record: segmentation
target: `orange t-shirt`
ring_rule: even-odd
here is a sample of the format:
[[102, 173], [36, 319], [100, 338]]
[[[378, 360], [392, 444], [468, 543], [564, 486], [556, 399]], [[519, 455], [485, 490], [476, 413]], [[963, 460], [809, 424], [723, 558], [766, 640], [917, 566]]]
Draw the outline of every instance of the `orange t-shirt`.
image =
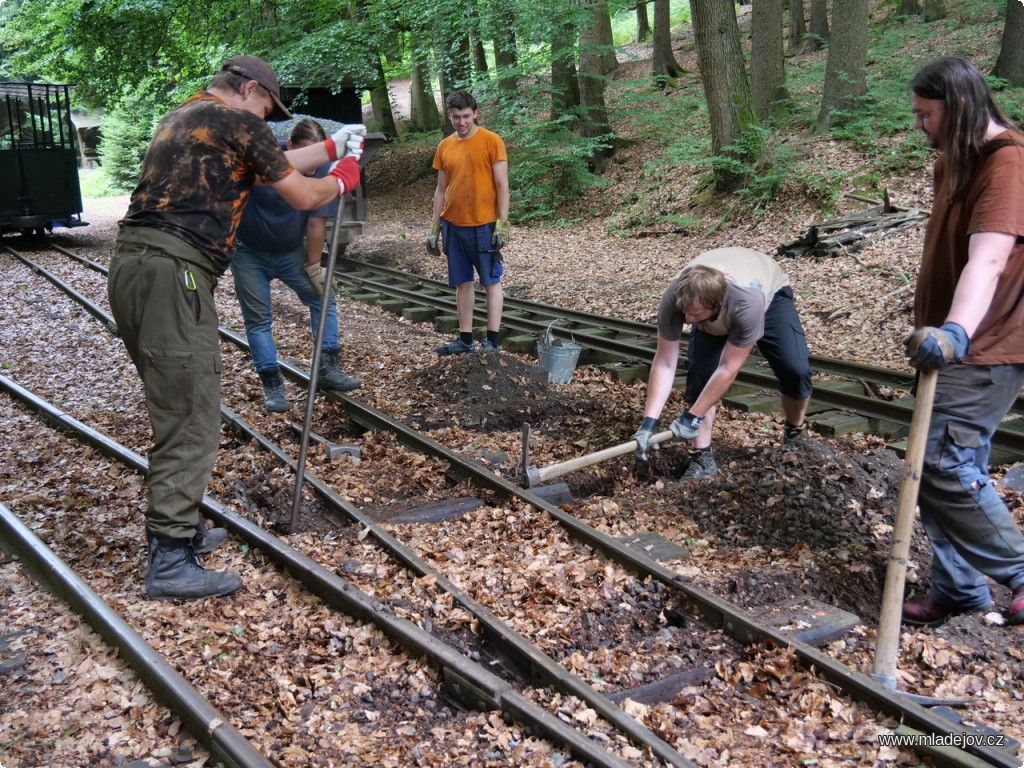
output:
[[915, 323], [916, 327], [941, 325], [948, 314], [959, 278], [968, 260], [969, 237], [974, 233], [996, 232], [1018, 236], [1000, 279], [990, 306], [970, 341], [969, 353], [963, 362], [977, 365], [1024, 364], [1024, 136], [1008, 131], [997, 136], [996, 140], [1011, 139], [1015, 144], [1001, 147], [990, 153], [979, 165], [965, 195], [952, 203], [948, 201], [948, 180], [944, 172], [942, 159], [936, 164], [933, 208], [926, 230], [923, 256], [915, 297]]
[[470, 138], [462, 140], [453, 134], [441, 141], [436, 150], [433, 165], [436, 170], [444, 172], [446, 185], [441, 218], [457, 226], [478, 226], [494, 222], [497, 218], [497, 197], [493, 174], [493, 165], [508, 159], [504, 143], [499, 135], [479, 126]]

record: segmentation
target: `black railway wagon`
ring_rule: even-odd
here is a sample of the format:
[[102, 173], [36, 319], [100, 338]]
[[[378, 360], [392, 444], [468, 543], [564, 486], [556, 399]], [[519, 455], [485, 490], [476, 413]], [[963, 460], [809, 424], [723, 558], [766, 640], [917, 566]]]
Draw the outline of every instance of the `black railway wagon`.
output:
[[40, 234], [57, 226], [73, 227], [86, 225], [81, 219], [82, 207], [74, 129], [71, 121], [70, 92], [72, 86], [34, 83], [16, 83], [0, 82], [0, 233]]

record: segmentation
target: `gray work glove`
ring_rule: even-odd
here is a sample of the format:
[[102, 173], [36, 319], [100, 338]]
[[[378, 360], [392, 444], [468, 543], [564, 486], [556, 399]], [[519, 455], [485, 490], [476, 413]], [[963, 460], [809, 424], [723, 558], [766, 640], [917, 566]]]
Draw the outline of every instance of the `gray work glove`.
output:
[[676, 420], [670, 424], [670, 429], [675, 436], [682, 439], [691, 440], [697, 437], [698, 431], [704, 417], [697, 417], [685, 409]]
[[324, 291], [325, 284], [323, 271], [319, 262], [314, 264], [305, 265], [303, 269], [313, 287], [318, 295], [322, 296]]
[[440, 256], [441, 253], [439, 243], [439, 239], [441, 228], [439, 224], [433, 224], [426, 240], [426, 248], [429, 254], [433, 256]]
[[660, 449], [659, 444], [652, 442], [654, 431], [657, 426], [658, 420], [650, 417], [645, 417], [642, 423], [632, 438], [637, 442], [637, 448], [635, 454], [638, 460], [645, 462], [649, 462], [649, 452]]

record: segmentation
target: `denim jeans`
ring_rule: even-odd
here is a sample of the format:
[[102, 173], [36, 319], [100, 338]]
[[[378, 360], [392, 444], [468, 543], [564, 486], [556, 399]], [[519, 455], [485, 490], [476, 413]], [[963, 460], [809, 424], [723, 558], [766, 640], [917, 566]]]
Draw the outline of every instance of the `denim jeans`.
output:
[[930, 424], [919, 493], [920, 517], [933, 549], [930, 598], [939, 602], [965, 608], [980, 607], [992, 599], [984, 575], [1012, 589], [1024, 585], [1024, 536], [987, 476], [994, 432], [1024, 385], [1024, 365], [1001, 365], [985, 366], [954, 364], [940, 369]]
[[[272, 335], [272, 320], [270, 282], [276, 278], [286, 284], [309, 309], [311, 331], [315, 335], [318, 330], [322, 298], [316, 293], [302, 267], [306, 257], [305, 243], [290, 252], [272, 252], [257, 250], [240, 241], [230, 266], [255, 369], [258, 373], [278, 367], [277, 348]], [[325, 296], [328, 300], [327, 315], [321, 350], [335, 350], [339, 349], [337, 311], [332, 288], [326, 285]]]

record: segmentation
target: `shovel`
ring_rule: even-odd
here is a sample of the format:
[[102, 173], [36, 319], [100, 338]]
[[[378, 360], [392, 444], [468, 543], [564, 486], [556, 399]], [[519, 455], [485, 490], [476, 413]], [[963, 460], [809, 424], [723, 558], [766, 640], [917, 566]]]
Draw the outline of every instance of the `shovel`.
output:
[[896, 690], [897, 660], [907, 562], [927, 439], [937, 382], [937, 369], [921, 371], [917, 386], [915, 405], [910, 428], [885, 580], [876, 641], [876, 649], [872, 677], [889, 689]]

